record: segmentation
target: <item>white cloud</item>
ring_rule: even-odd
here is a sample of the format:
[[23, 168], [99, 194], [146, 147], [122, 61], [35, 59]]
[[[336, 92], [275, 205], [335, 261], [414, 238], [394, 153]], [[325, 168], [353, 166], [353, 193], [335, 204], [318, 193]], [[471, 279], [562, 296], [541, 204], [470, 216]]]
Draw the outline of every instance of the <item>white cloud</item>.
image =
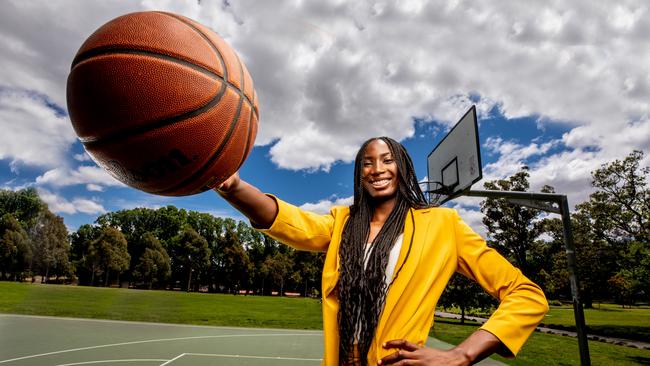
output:
[[104, 187], [100, 186], [102, 185], [92, 184], [92, 183], [86, 185], [86, 189], [89, 191], [103, 192], [104, 191]]
[[[648, 5], [641, 0], [616, 4], [587, 1], [544, 3], [530, 1], [465, 3], [444, 1], [374, 2], [237, 1], [229, 5], [219, 0], [115, 2], [85, 1], [26, 2], [17, 0], [4, 2], [0, 20], [0, 43], [7, 52], [0, 53], [0, 79], [6, 88], [38, 91], [59, 106], [65, 106], [65, 86], [71, 60], [84, 39], [107, 20], [131, 11], [159, 9], [181, 13], [214, 28], [238, 51], [252, 73], [259, 96], [261, 118], [257, 144], [273, 144], [269, 156], [278, 166], [291, 169], [327, 169], [338, 160], [351, 162], [360, 142], [371, 136], [388, 135], [399, 140], [413, 135], [413, 116], [450, 125], [477, 99], [480, 119], [495, 106], [508, 118], [538, 116], [540, 125], [551, 122], [571, 128], [560, 140], [543, 143], [506, 141], [493, 137], [485, 145], [499, 160], [485, 167], [485, 180], [506, 178], [524, 164], [529, 165], [533, 190], [549, 183], [577, 204], [590, 194], [590, 172], [606, 162], [626, 155], [633, 149], [650, 152], [650, 57]], [[65, 155], [75, 138], [69, 123], [34, 94], [4, 90], [0, 95], [0, 159], [11, 159], [11, 170], [18, 171], [20, 162], [52, 168], [37, 179], [37, 184], [55, 187], [84, 183], [91, 192], [120, 184], [97, 167], [64, 168]], [[335, 202], [327, 201], [305, 204], [322, 211]], [[79, 154], [73, 158], [84, 162], [87, 157]], [[31, 19], [40, 19], [36, 28]]]
[[300, 206], [301, 209], [308, 211], [314, 212], [320, 214], [324, 214], [328, 213], [331, 207], [336, 206], [350, 206], [353, 202], [353, 196], [349, 196], [351, 197], [328, 199], [324, 199], [319, 201], [315, 203], [306, 203]]
[[91, 214], [105, 213], [106, 211], [102, 204], [93, 199], [89, 199], [78, 197], [69, 200], [48, 190], [42, 188], [38, 188], [38, 193], [41, 198], [48, 206], [51, 211], [57, 213], [74, 214], [78, 213]]
[[[545, 184], [554, 187], [557, 193], [567, 195], [571, 206], [586, 201], [594, 190], [591, 184], [592, 179], [591, 174], [603, 164], [608, 163], [616, 159], [623, 159], [634, 149], [639, 149], [646, 152], [650, 150], [650, 124], [640, 122], [633, 124], [629, 124], [627, 129], [615, 134], [599, 137], [585, 132], [594, 128], [589, 127], [576, 128], [564, 135], [561, 141], [551, 141], [539, 144], [534, 142], [527, 145], [520, 144], [514, 141], [505, 141], [497, 137], [487, 139], [483, 147], [487, 150], [497, 155], [497, 161], [483, 166], [484, 178], [473, 189], [482, 189], [482, 182], [508, 178], [524, 166], [528, 166], [530, 175], [529, 182], [531, 191], [539, 191]], [[641, 166], [650, 166], [650, 156], [646, 156]], [[596, 140], [603, 141], [599, 149], [593, 149]], [[560, 147], [560, 151], [548, 154], [549, 149]]]
[[17, 172], [19, 163], [43, 167], [50, 167], [59, 165], [67, 160], [66, 154], [70, 146], [75, 140], [75, 134], [67, 117], [58, 116], [55, 110], [46, 105], [47, 101], [42, 97], [28, 91], [4, 88], [0, 87], [0, 147], [0, 159], [7, 159], [11, 161], [10, 165], [13, 172]]
[[99, 167], [83, 165], [78, 167], [74, 170], [66, 167], [55, 168], [46, 172], [42, 175], [36, 178], [36, 185], [48, 185], [54, 187], [62, 187], [74, 185], [86, 184], [89, 191], [99, 191], [102, 186], [113, 186], [122, 187], [126, 186], [111, 176], [103, 169]]
[[478, 206], [466, 205], [461, 202], [455, 199], [451, 205], [451, 207], [458, 211], [460, 217], [477, 233], [486, 240], [487, 236], [487, 230], [485, 226], [482, 221], [484, 216], [482, 212], [478, 208]]
[[78, 161], [82, 162], [86, 161], [90, 161], [92, 160], [88, 154], [84, 152], [85, 153], [75, 154], [74, 153], [73, 158]]
[[[470, 104], [469, 93], [481, 96], [480, 111], [485, 111], [496, 105], [508, 118], [535, 115], [579, 128], [566, 139], [584, 131], [598, 148], [609, 144], [605, 137], [628, 128], [633, 121], [639, 121], [639, 128], [647, 131], [650, 102], [650, 60], [648, 6], [641, 0], [631, 0], [622, 4], [598, 3], [586, 0], [568, 2], [542, 3], [530, 1], [473, 3], [440, 1], [381, 2], [341, 2], [337, 0], [312, 2], [278, 1], [271, 2], [243, 1], [228, 3], [206, 0], [200, 2], [150, 1], [135, 2], [65, 1], [31, 3], [16, 0], [4, 3], [0, 21], [0, 43], [11, 52], [2, 52], [0, 78], [6, 85], [37, 90], [51, 97], [59, 105], [65, 105], [65, 81], [71, 60], [82, 41], [103, 22], [123, 13], [148, 9], [161, 9], [182, 13], [215, 29], [239, 52], [252, 73], [259, 93], [261, 120], [257, 144], [275, 143], [270, 156], [278, 166], [293, 169], [326, 169], [337, 160], [350, 161], [360, 142], [373, 135], [387, 135], [400, 139], [413, 135], [413, 116], [449, 122], [455, 121]], [[635, 147], [647, 145], [649, 140], [635, 135], [621, 139]], [[40, 19], [38, 28], [26, 19]]]

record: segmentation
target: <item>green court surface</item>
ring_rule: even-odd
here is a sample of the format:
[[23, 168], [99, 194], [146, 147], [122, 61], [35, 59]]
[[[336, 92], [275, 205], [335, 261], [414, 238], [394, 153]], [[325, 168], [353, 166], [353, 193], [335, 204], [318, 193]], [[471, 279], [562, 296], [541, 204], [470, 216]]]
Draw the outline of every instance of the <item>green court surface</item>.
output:
[[[167, 366], [238, 365], [319, 365], [322, 357], [322, 335], [321, 331], [200, 326], [86, 319], [0, 314], [0, 365], [15, 366], [37, 365], [42, 366], [105, 365], [148, 365]], [[450, 346], [430, 337], [427, 346], [445, 348]], [[480, 365], [503, 365], [493, 360], [484, 360]]]

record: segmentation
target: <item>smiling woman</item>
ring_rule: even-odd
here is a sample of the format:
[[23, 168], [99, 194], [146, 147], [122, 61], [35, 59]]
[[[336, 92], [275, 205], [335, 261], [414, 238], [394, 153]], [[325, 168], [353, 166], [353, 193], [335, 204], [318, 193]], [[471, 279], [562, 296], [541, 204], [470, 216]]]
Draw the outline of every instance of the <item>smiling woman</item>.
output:
[[[355, 161], [354, 186], [354, 203], [349, 207], [334, 207], [327, 215], [319, 215], [302, 210], [271, 195], [264, 194], [235, 174], [216, 189], [218, 193], [248, 217], [256, 228], [280, 241], [298, 249], [327, 252], [322, 275], [323, 319], [325, 343], [324, 365], [424, 364], [469, 365], [495, 352], [507, 356], [515, 356], [549, 308], [542, 290], [491, 248], [463, 222], [454, 210], [429, 206], [418, 184], [411, 159], [402, 145], [388, 137], [368, 139], [360, 148]], [[423, 347], [433, 318], [436, 303], [454, 272], [458, 272], [476, 281], [489, 293], [500, 300], [500, 306], [482, 327], [453, 349], [445, 351]]]

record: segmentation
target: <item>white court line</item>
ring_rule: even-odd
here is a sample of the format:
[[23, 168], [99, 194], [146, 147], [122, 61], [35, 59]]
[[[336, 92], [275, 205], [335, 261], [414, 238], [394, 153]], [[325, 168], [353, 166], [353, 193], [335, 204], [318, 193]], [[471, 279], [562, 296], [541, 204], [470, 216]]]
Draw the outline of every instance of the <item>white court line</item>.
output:
[[285, 357], [273, 356], [263, 356], [241, 355], [217, 354], [188, 353], [186, 353], [183, 355], [200, 356], [220, 357], [237, 358], [262, 359], [277, 360], [303, 361], [308, 361], [321, 362], [322, 359], [298, 358]]
[[243, 327], [200, 325], [154, 322], [138, 321], [116, 320], [103, 319], [81, 318], [69, 317], [47, 316], [32, 315], [14, 314], [0, 313], [0, 318], [9, 318], [13, 317], [60, 320], [90, 322], [124, 324], [132, 324], [149, 325], [169, 327], [205, 328], [210, 329], [247, 330], [256, 330], [289, 331], [294, 332], [298, 331], [308, 333], [317, 333], [321, 334], [322, 330], [295, 329], [287, 328], [265, 328]]
[[96, 364], [103, 363], [126, 362], [154, 362], [167, 361], [164, 359], [118, 359], [114, 360], [105, 360], [91, 361], [81, 362], [62, 364], [56, 366], [67, 366], [79, 365]]
[[164, 366], [169, 364], [174, 361], [184, 356], [186, 354], [184, 353], [181, 354], [174, 358], [170, 360], [168, 360], [159, 366]]
[[0, 360], [0, 364], [4, 363], [33, 358], [63, 353], [110, 347], [127, 345], [160, 342], [196, 339], [223, 338], [254, 337], [285, 336], [295, 336], [316, 335], [318, 334], [294, 333], [295, 334], [287, 333], [266, 333], [264, 334], [241, 334], [223, 335], [201, 336], [171, 338], [147, 340], [127, 342], [93, 346], [70, 349], [50, 352], [4, 360]]

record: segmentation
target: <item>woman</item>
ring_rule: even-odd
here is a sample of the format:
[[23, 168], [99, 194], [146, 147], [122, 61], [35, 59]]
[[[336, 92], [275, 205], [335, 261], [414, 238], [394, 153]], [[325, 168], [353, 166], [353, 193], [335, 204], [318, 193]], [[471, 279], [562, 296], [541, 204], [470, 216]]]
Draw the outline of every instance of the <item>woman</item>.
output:
[[[549, 309], [542, 290], [491, 248], [462, 221], [453, 209], [428, 207], [417, 181], [412, 162], [403, 146], [390, 138], [381, 137], [368, 140], [361, 147], [355, 160], [354, 189], [354, 204], [349, 207], [334, 207], [326, 216], [303, 211], [273, 196], [264, 194], [235, 175], [221, 185], [216, 191], [248, 217], [254, 227], [280, 241], [298, 249], [327, 252], [322, 277], [323, 315], [325, 346], [323, 365], [469, 365], [495, 352], [505, 356], [514, 356]], [[444, 351], [423, 347], [434, 317], [435, 304], [455, 270], [476, 281], [489, 293], [500, 300], [499, 307], [485, 324], [463, 342], [450, 350]]]

